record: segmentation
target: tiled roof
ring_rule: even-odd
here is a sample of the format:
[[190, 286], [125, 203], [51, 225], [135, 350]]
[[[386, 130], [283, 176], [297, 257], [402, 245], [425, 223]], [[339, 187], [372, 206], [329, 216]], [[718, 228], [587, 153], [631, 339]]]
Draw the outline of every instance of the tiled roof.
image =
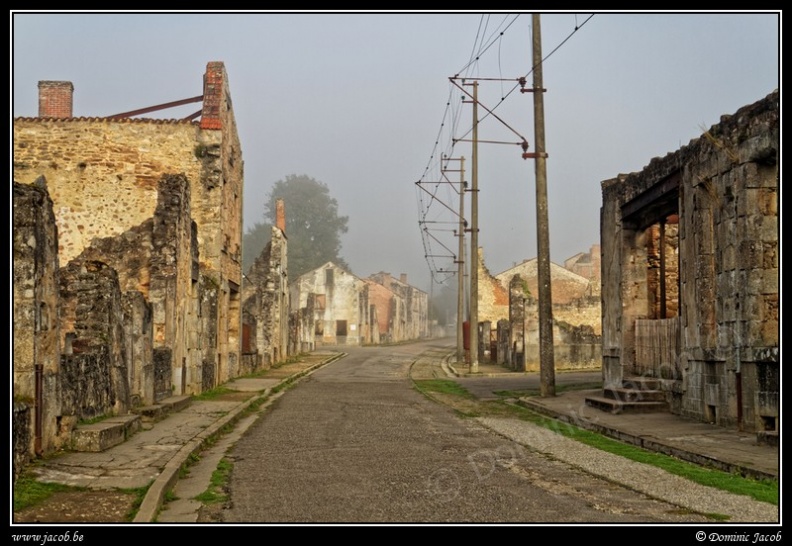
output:
[[82, 117], [57, 118], [35, 117], [16, 117], [13, 121], [27, 121], [31, 122], [40, 121], [63, 122], [103, 122], [126, 123], [133, 124], [137, 123], [160, 124], [186, 124], [199, 125], [200, 121], [180, 119], [164, 119], [142, 118]]

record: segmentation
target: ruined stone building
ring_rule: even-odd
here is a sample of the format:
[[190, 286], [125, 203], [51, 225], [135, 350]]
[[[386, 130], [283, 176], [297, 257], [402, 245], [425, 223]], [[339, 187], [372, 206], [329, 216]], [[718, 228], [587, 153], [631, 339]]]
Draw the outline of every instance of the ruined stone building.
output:
[[[377, 312], [379, 319], [379, 334], [383, 341], [396, 342], [426, 338], [430, 335], [428, 319], [429, 302], [427, 293], [407, 283], [407, 275], [402, 273], [398, 279], [393, 278], [389, 273], [380, 272], [369, 276], [366, 280], [371, 282], [372, 290], [381, 296], [376, 298], [371, 297], [371, 301], [377, 306]], [[390, 298], [386, 299], [388, 295], [377, 288], [377, 285], [386, 289], [390, 294]]]
[[565, 260], [563, 267], [568, 270], [589, 280], [589, 288], [592, 296], [600, 296], [601, 282], [601, 248], [599, 244], [593, 244], [588, 252], [581, 252]]
[[[482, 253], [479, 248], [479, 360], [496, 360], [519, 370], [539, 370], [538, 262], [536, 258], [524, 261], [494, 276], [487, 269]], [[593, 281], [551, 262], [550, 266], [552, 307], [554, 323], [553, 341], [556, 367], [563, 369], [600, 367], [600, 329], [601, 307], [598, 292], [591, 287]], [[584, 262], [589, 260], [579, 253], [567, 263]]]
[[[322, 266], [299, 277], [291, 286], [291, 295], [293, 323], [292, 333], [302, 347], [313, 347], [321, 344], [356, 345], [386, 343], [421, 339], [429, 336], [428, 315], [428, 294], [408, 284], [404, 274], [397, 280], [387, 273], [381, 272], [363, 280], [330, 261]], [[311, 321], [314, 329], [308, 326]]]
[[21, 406], [32, 408], [30, 452], [47, 452], [68, 441], [68, 429], [76, 420], [125, 411], [139, 404], [151, 404], [174, 394], [194, 394], [232, 378], [240, 372], [241, 260], [243, 165], [225, 67], [220, 62], [210, 62], [204, 75], [201, 109], [187, 120], [135, 118], [137, 111], [108, 117], [72, 117], [73, 85], [69, 82], [39, 81], [39, 116], [13, 119], [14, 226], [19, 235], [14, 238], [14, 315], [21, 319], [14, 324], [14, 396]]
[[263, 368], [267, 368], [296, 352], [296, 345], [290, 341], [298, 334], [290, 330], [290, 298], [288, 278], [288, 242], [285, 232], [285, 206], [283, 200], [277, 200], [276, 205], [276, 224], [271, 229], [271, 237], [269, 242], [244, 276], [242, 317], [243, 327], [242, 345], [243, 371], [249, 373]]
[[779, 426], [780, 373], [779, 362], [779, 184], [780, 124], [779, 95], [778, 91], [725, 117], [701, 136], [667, 156], [653, 159], [643, 170], [602, 182], [601, 236], [602, 254], [602, 356], [604, 388], [613, 390], [637, 375], [658, 378], [671, 411], [694, 419], [756, 432], [763, 438], [777, 437]]
[[376, 316], [372, 317], [373, 310], [368, 301], [367, 284], [361, 279], [332, 262], [327, 263], [299, 277], [290, 285], [292, 309], [305, 309], [312, 304], [314, 311], [314, 331], [309, 333], [303, 326], [304, 334], [312, 335], [315, 345], [323, 344], [338, 345], [360, 345], [370, 341], [370, 325], [377, 322]]

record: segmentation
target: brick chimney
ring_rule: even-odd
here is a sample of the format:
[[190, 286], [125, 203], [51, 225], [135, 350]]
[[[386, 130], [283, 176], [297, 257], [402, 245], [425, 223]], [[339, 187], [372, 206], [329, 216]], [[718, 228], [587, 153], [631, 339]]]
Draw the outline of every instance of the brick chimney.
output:
[[401, 273], [400, 276], [400, 281], [401, 283], [406, 285], [407, 283], [407, 274], [405, 273]]
[[226, 91], [227, 77], [223, 62], [208, 62], [204, 77], [203, 104], [200, 125], [201, 129], [222, 129], [222, 117]]
[[278, 199], [276, 202], [276, 227], [285, 233], [286, 222], [285, 213], [285, 207], [283, 199]]
[[73, 83], [66, 81], [38, 81], [39, 95], [39, 112], [38, 117], [45, 118], [68, 118], [72, 117], [73, 105]]

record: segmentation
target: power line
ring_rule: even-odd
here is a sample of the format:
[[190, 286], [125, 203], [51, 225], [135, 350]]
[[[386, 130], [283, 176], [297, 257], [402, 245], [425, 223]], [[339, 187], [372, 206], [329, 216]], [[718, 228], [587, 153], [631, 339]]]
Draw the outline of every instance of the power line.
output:
[[[440, 181], [442, 170], [442, 157], [453, 157], [456, 142], [463, 140], [472, 130], [472, 126], [459, 138], [454, 138], [458, 130], [463, 100], [451, 102], [455, 90], [449, 81], [449, 93], [441, 123], [429, 159], [422, 175], [417, 184], [421, 184], [435, 167], [439, 167], [440, 173], [431, 179]], [[500, 71], [500, 46], [505, 33], [517, 20], [521, 14], [506, 15], [488, 38], [486, 36], [490, 20], [490, 15], [481, 17], [469, 60], [457, 73], [457, 77], [474, 65], [478, 65], [481, 58], [495, 43], [499, 43], [498, 56], [498, 66]], [[431, 241], [434, 238], [440, 246], [445, 246], [429, 232], [426, 224], [430, 209], [434, 201], [440, 201], [436, 195], [440, 185], [435, 183], [434, 192], [430, 192], [424, 188], [422, 193], [417, 188], [422, 241], [427, 261], [433, 281], [439, 272], [448, 273], [437, 267]], [[590, 15], [579, 25], [575, 13], [575, 25], [573, 30], [540, 61], [540, 66], [561, 48], [579, 30], [593, 18], [594, 14]], [[494, 107], [487, 109], [487, 113], [478, 121], [479, 123], [491, 115], [495, 117], [494, 111], [515, 91], [522, 86], [519, 80], [505, 95], [501, 89], [501, 99]], [[444, 130], [451, 129], [449, 142], [443, 143]], [[524, 81], [536, 69], [534, 65], [521, 80]], [[431, 197], [426, 203], [424, 192]], [[438, 153], [440, 149], [448, 150], [442, 154]], [[441, 209], [438, 214], [448, 213]]]

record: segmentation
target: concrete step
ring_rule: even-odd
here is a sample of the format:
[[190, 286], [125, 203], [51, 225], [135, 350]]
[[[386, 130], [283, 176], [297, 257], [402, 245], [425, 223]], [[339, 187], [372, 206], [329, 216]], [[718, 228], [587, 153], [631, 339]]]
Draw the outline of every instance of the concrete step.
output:
[[620, 387], [622, 388], [604, 388], [603, 393], [604, 397], [625, 402], [665, 402], [665, 395], [663, 391], [659, 390], [653, 390], [635, 389]]
[[779, 446], [779, 431], [758, 431], [757, 434], [757, 444], [760, 445], [775, 446]]
[[113, 416], [96, 423], [80, 425], [71, 432], [71, 450], [81, 452], [101, 452], [109, 448], [122, 443], [141, 428], [141, 419], [139, 415], [130, 414], [121, 416]]
[[158, 420], [173, 412], [177, 412], [183, 410], [191, 403], [191, 396], [174, 396], [162, 400], [156, 404], [134, 408], [132, 411], [136, 414], [140, 415], [143, 420], [148, 422]]
[[662, 380], [657, 378], [640, 376], [623, 378], [622, 383], [623, 388], [638, 390], [660, 390], [661, 386]]
[[585, 398], [585, 402], [587, 406], [614, 414], [625, 413], [641, 413], [664, 412], [670, 411], [668, 405], [665, 401], [624, 401], [602, 396], [590, 396]]

